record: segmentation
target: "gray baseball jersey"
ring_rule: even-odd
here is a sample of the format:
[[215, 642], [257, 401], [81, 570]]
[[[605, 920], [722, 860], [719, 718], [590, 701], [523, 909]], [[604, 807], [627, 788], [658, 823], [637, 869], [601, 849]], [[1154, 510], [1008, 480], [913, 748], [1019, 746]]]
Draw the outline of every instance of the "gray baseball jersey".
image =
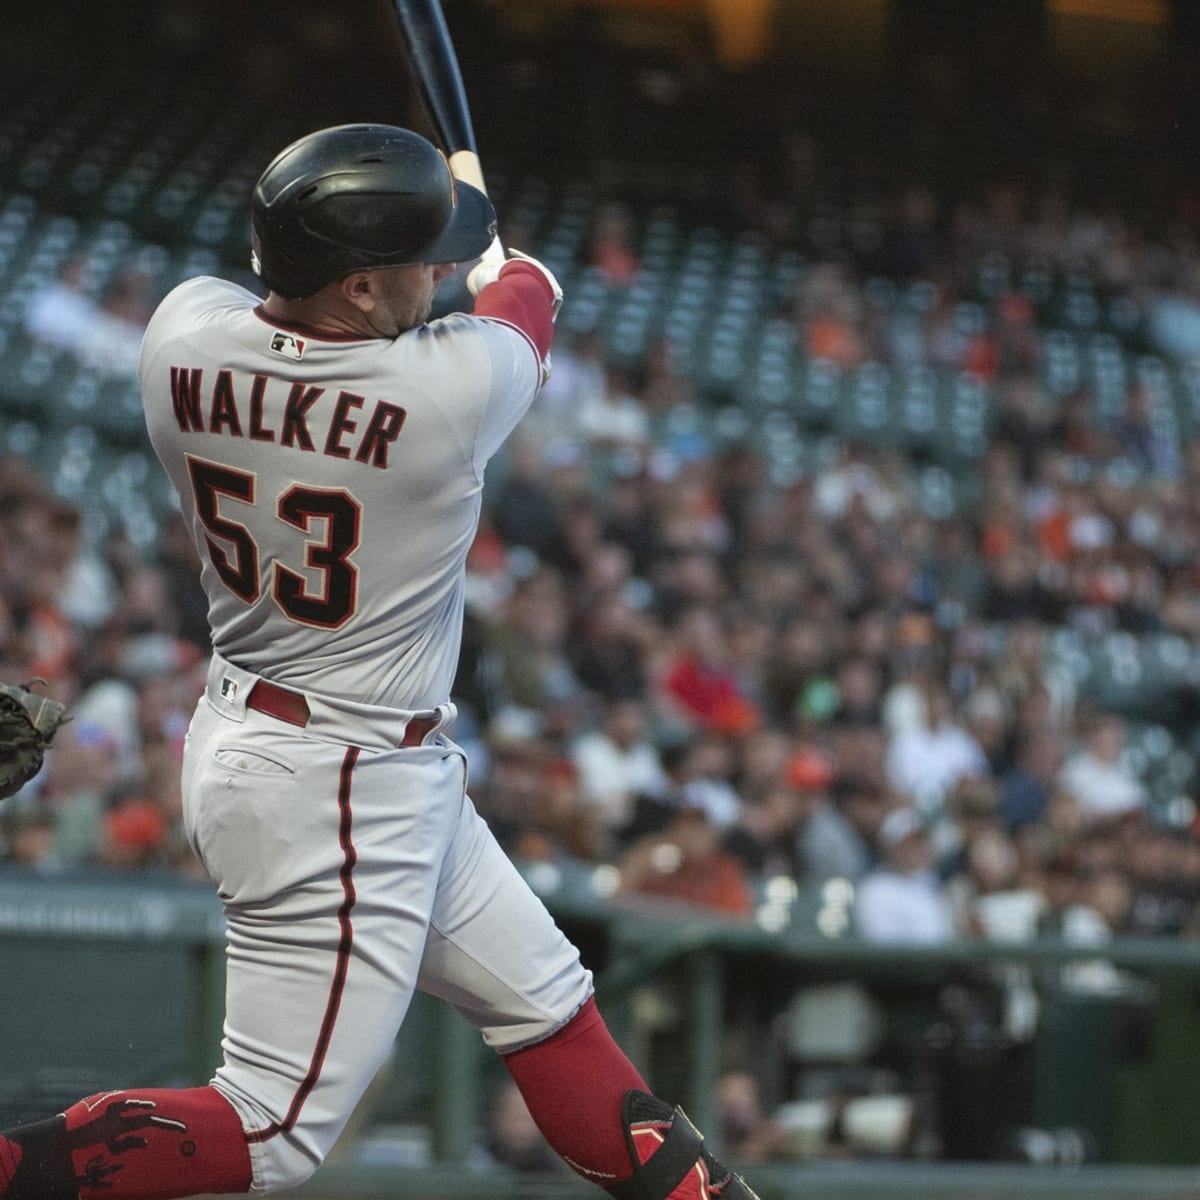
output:
[[527, 409], [539, 384], [540, 359], [531, 342], [512, 325], [457, 314], [389, 340], [314, 336], [267, 318], [253, 294], [230, 282], [200, 277], [176, 287], [159, 308], [146, 331], [140, 369], [150, 439], [182, 499], [201, 553], [215, 648], [228, 659], [289, 686], [402, 709], [426, 709], [448, 700], [460, 643], [466, 556], [477, 527], [484, 466]]

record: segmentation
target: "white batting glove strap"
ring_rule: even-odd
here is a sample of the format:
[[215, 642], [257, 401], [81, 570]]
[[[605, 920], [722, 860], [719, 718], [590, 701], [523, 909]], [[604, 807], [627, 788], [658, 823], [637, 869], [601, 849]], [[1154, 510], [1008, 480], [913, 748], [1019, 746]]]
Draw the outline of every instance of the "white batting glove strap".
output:
[[466, 281], [467, 286], [472, 295], [477, 295], [487, 286], [499, 278], [501, 271], [508, 261], [519, 260], [527, 263], [536, 268], [548, 282], [552, 291], [552, 316], [556, 319], [563, 300], [563, 291], [555, 276], [544, 264], [523, 252], [509, 248], [506, 256], [495, 240], [481, 258], [480, 262], [469, 272]]
[[508, 253], [510, 260], [515, 259], [528, 263], [537, 269], [549, 283], [552, 293], [552, 318], [556, 319], [563, 302], [563, 290], [556, 277], [543, 263], [520, 251], [509, 248]]

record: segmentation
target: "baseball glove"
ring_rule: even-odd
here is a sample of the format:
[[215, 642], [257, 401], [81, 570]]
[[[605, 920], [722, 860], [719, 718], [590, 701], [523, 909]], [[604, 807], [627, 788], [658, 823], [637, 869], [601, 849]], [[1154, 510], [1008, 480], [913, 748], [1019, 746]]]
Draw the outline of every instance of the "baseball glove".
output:
[[64, 705], [58, 701], [32, 693], [27, 685], [8, 685], [0, 682], [0, 800], [12, 796], [40, 770], [46, 750], [49, 746], [58, 727], [67, 719]]

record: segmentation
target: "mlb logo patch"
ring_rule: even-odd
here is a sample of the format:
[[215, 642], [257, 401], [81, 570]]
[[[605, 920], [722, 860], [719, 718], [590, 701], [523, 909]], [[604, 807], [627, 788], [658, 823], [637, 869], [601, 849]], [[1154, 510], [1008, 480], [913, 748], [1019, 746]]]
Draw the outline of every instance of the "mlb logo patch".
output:
[[305, 347], [305, 340], [282, 331], [275, 331], [272, 336], [270, 344], [270, 350], [295, 360], [301, 360], [303, 356]]
[[230, 677], [226, 676], [222, 678], [220, 686], [220, 692], [222, 699], [231, 702], [236, 700], [239, 690], [239, 685], [237, 681]]

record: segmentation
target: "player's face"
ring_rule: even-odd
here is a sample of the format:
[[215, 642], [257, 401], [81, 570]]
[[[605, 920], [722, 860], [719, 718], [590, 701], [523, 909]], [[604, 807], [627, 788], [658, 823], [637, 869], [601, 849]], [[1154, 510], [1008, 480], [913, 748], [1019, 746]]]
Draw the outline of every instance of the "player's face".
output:
[[374, 331], [380, 336], [393, 337], [424, 322], [429, 316], [437, 289], [442, 280], [454, 271], [455, 263], [423, 264], [380, 269], [369, 273], [374, 302], [367, 316]]

